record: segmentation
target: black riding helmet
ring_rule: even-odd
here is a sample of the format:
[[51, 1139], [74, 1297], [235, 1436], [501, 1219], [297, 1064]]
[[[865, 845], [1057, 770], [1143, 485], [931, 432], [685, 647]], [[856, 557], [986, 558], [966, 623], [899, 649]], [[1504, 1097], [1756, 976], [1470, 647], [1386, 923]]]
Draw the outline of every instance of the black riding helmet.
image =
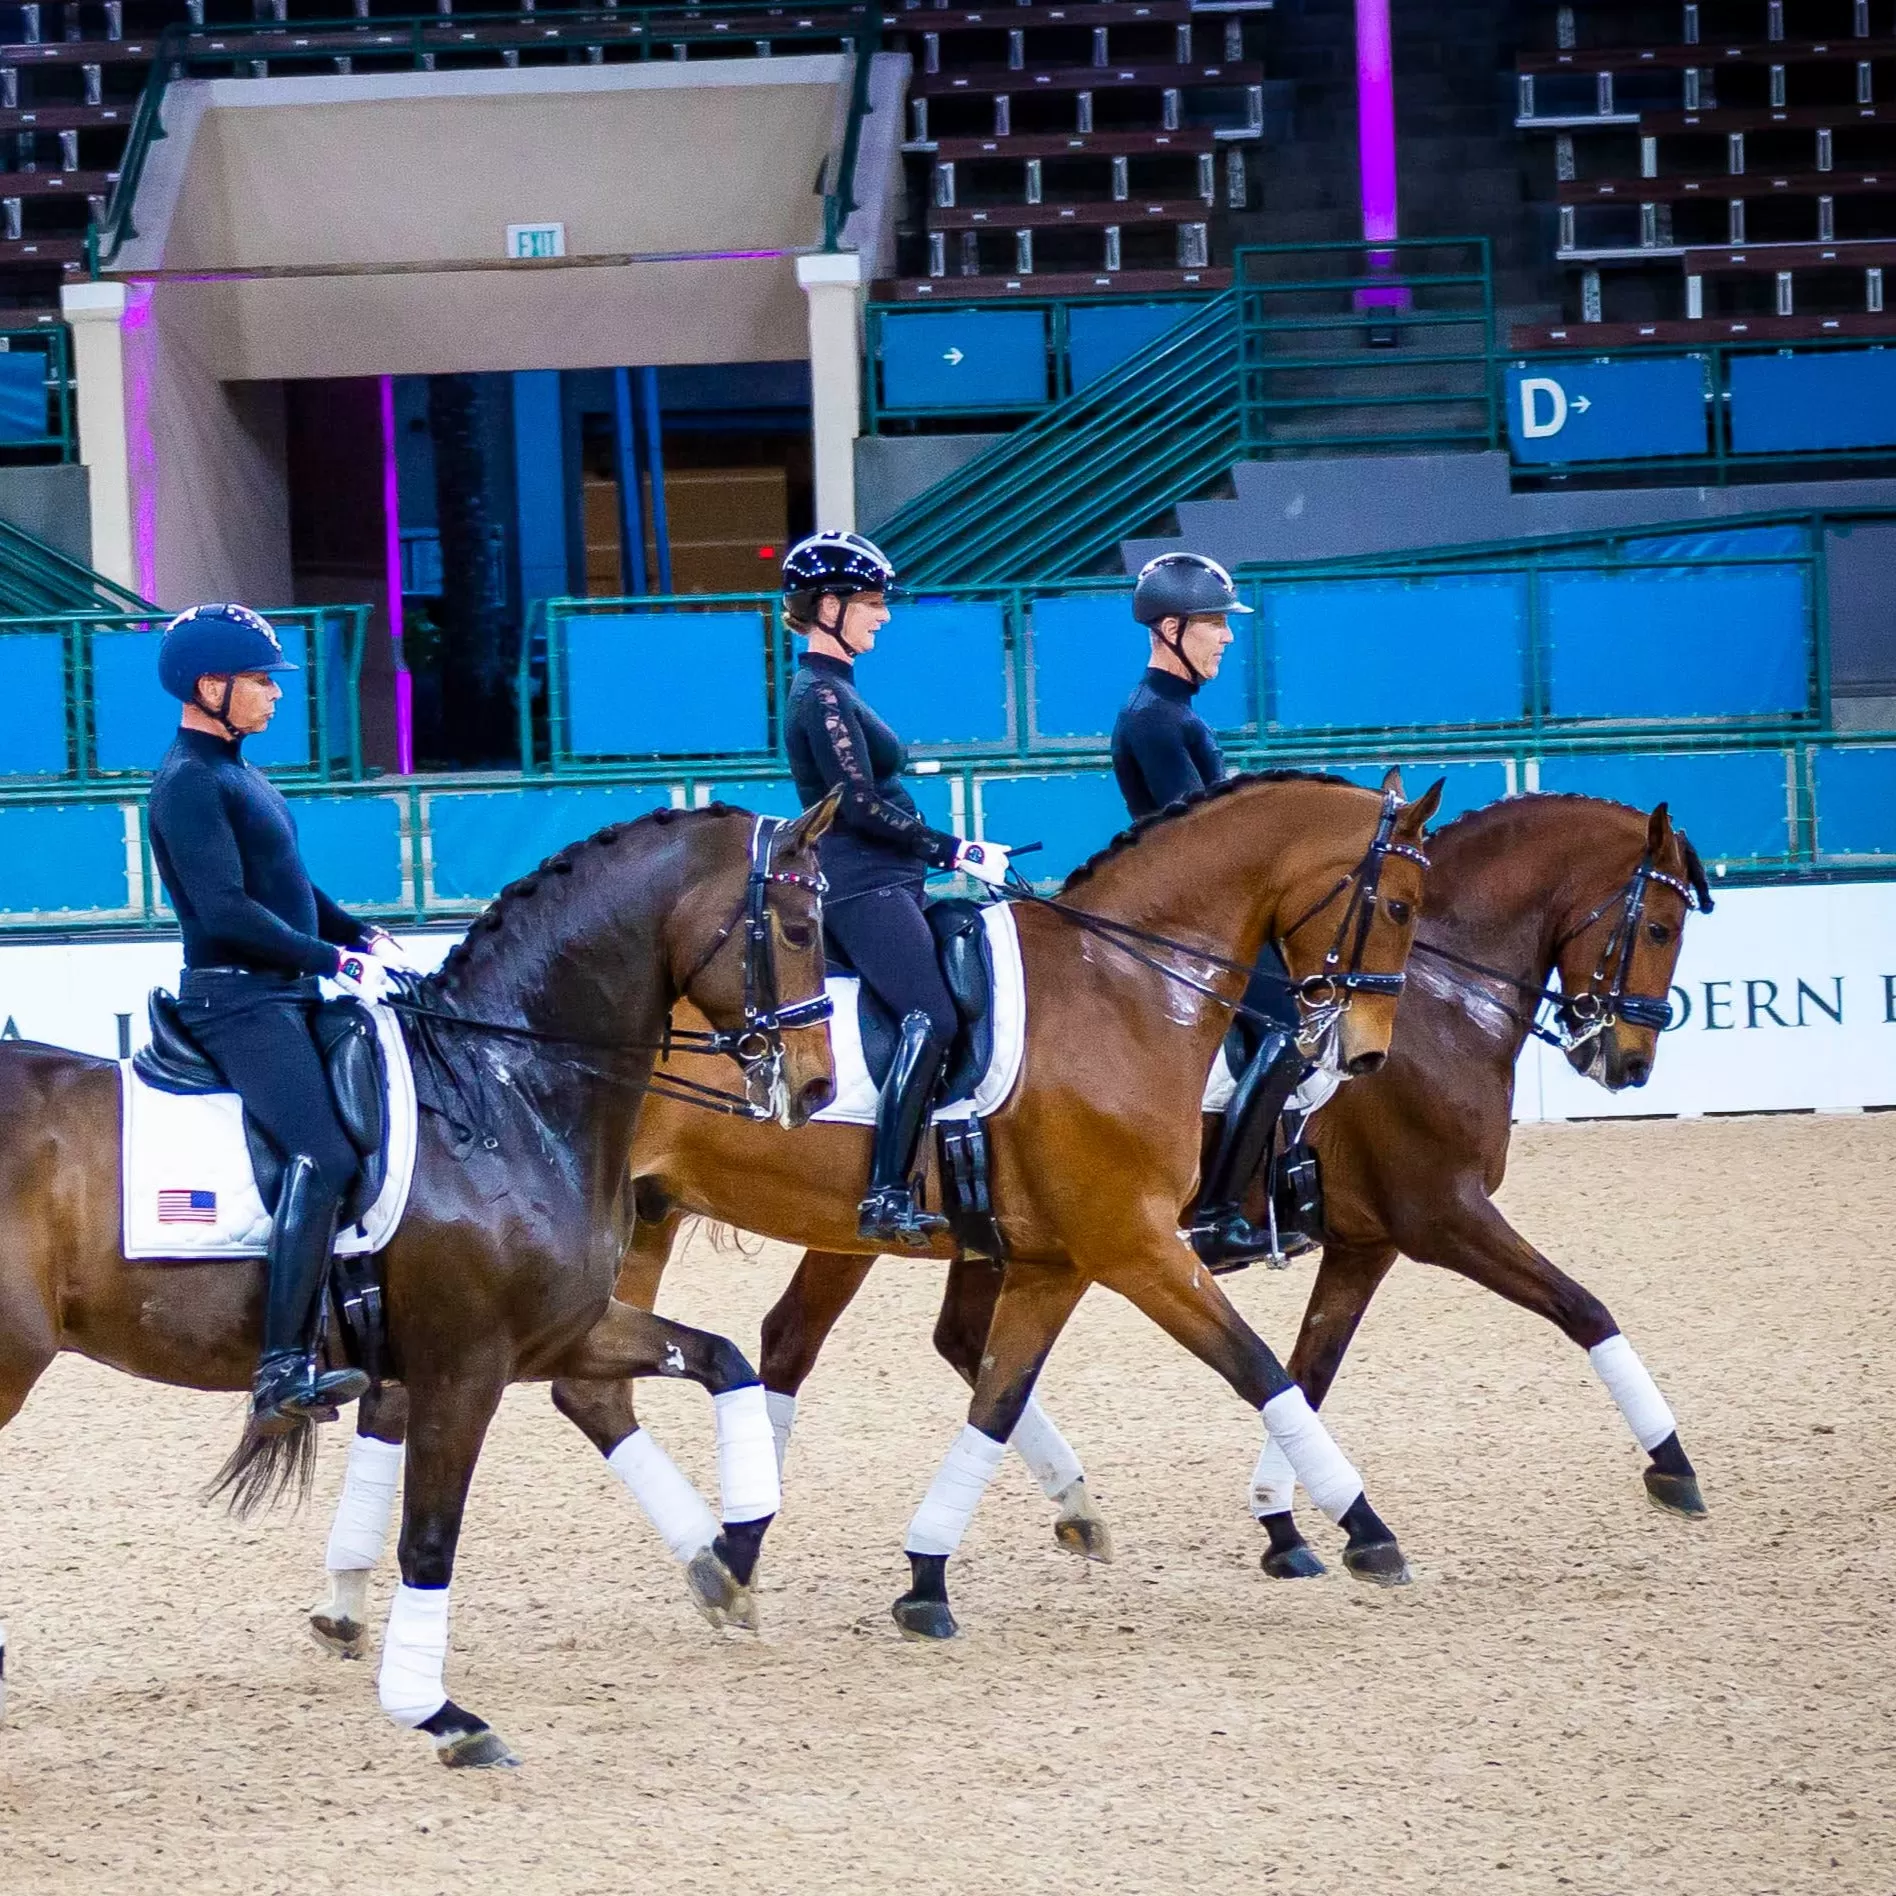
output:
[[[1151, 629], [1177, 657], [1196, 686], [1206, 682], [1186, 654], [1183, 645], [1184, 622], [1196, 617], [1233, 613], [1250, 614], [1254, 609], [1240, 601], [1228, 570], [1206, 556], [1185, 552], [1162, 553], [1144, 566], [1137, 576], [1133, 600], [1134, 619]], [[1181, 622], [1169, 635], [1158, 628], [1169, 618]]]
[[887, 597], [897, 593], [893, 563], [871, 540], [850, 531], [830, 530], [808, 536], [791, 548], [783, 563], [782, 584], [785, 617], [794, 631], [818, 630], [840, 637], [840, 625], [823, 625], [816, 619], [817, 603], [825, 594], [843, 601], [855, 595], [878, 591]]

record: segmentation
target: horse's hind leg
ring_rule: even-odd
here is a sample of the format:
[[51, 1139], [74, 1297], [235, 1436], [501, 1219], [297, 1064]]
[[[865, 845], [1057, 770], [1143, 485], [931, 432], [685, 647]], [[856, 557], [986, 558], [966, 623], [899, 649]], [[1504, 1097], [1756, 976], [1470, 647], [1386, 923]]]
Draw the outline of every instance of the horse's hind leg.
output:
[[763, 1320], [760, 1367], [781, 1471], [792, 1434], [800, 1389], [815, 1365], [823, 1345], [869, 1275], [875, 1257], [806, 1250], [788, 1285]]
[[372, 1572], [382, 1557], [393, 1512], [408, 1421], [408, 1397], [400, 1385], [385, 1385], [360, 1399], [343, 1482], [327, 1545], [325, 1595], [308, 1613], [308, 1626], [318, 1645], [345, 1660], [361, 1657], [366, 1645], [368, 1588]]
[[[1365, 1310], [1397, 1256], [1394, 1245], [1347, 1246], [1327, 1241], [1287, 1369], [1315, 1409], [1327, 1395]], [[1274, 1578], [1315, 1577], [1326, 1570], [1298, 1529], [1292, 1508], [1296, 1477], [1277, 1438], [1268, 1436], [1252, 1478], [1251, 1508], [1269, 1537], [1269, 1548], [1260, 1562], [1265, 1573]]]
[[1403, 1249], [1418, 1261], [1443, 1266], [1546, 1318], [1584, 1350], [1649, 1461], [1642, 1473], [1647, 1494], [1655, 1506], [1688, 1518], [1702, 1518], [1707, 1512], [1693, 1467], [1680, 1442], [1675, 1419], [1651, 1377], [1603, 1302], [1549, 1261], [1516, 1232], [1486, 1196], [1469, 1191]]
[[[29, 1290], [18, 1299], [0, 1285], [0, 1429], [4, 1429], [20, 1411], [30, 1391], [58, 1351], [58, 1338], [54, 1319], [43, 1298]], [[4, 1623], [0, 1621], [0, 1725], [5, 1723], [7, 1686], [7, 1635]]]
[[[1110, 1527], [1094, 1506], [1079, 1457], [1032, 1393], [1007, 1444], [1021, 1458], [1057, 1510], [1054, 1537], [1062, 1550], [1102, 1563], [1111, 1563], [1114, 1553]], [[1003, 1278], [1003, 1266], [988, 1259], [963, 1257], [951, 1263], [933, 1338], [938, 1353], [972, 1388], [975, 1384]]]

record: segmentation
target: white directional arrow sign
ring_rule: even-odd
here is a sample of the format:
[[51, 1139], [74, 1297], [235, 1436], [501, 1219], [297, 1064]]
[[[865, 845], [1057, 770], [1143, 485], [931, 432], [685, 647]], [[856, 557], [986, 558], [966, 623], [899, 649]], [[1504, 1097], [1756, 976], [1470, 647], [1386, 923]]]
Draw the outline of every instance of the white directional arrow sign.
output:
[[952, 348], [944, 353], [942, 359], [952, 366], [958, 366], [964, 359], [964, 353], [958, 348]]
[[1575, 412], [1584, 413], [1588, 411], [1592, 405], [1590, 398], [1582, 395], [1572, 399], [1571, 406]]

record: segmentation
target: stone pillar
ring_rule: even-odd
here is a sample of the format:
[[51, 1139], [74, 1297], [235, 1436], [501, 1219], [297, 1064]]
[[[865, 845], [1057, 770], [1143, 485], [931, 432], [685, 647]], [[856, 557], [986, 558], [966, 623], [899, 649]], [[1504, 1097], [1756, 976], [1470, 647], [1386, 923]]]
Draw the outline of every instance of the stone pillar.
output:
[[138, 586], [127, 424], [123, 324], [127, 301], [126, 286], [117, 282], [81, 282], [61, 288], [62, 313], [71, 330], [80, 460], [88, 471], [92, 565], [99, 573], [134, 591]]
[[811, 370], [813, 451], [816, 525], [819, 530], [853, 530], [856, 524], [854, 454], [861, 412], [862, 304], [863, 265], [857, 253], [818, 253], [797, 258], [797, 278], [807, 297]]

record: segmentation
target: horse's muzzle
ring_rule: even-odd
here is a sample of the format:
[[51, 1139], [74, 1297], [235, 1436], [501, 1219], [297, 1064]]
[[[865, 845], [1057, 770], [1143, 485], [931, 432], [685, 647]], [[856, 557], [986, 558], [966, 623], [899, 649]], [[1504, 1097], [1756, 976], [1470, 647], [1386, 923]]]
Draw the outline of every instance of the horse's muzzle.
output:
[[1364, 1051], [1346, 1061], [1345, 1071], [1350, 1078], [1363, 1078], [1377, 1072], [1385, 1062], [1387, 1056], [1384, 1051]]

